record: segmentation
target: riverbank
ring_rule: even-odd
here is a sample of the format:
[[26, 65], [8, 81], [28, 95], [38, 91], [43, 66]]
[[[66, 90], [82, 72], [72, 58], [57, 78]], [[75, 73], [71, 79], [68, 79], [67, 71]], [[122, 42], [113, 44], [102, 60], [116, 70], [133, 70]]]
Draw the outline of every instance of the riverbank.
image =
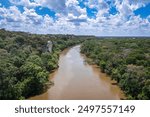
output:
[[51, 72], [58, 67], [59, 52], [60, 52], [64, 49], [73, 45], [83, 42], [84, 39], [73, 35], [43, 35], [33, 34], [21, 32], [15, 32], [7, 31], [3, 29], [1, 30], [0, 28], [0, 88], [0, 99], [3, 100], [13, 100], [26, 99], [31, 96], [37, 95], [43, 93], [49, 83], [48, 81], [49, 75], [50, 71]]
[[76, 46], [68, 49], [65, 49], [60, 55], [59, 63], [59, 67], [55, 72], [51, 74], [50, 79], [50, 80], [54, 82], [54, 86], [53, 86], [46, 92], [40, 95], [29, 98], [32, 100], [49, 100], [58, 99], [67, 100], [65, 99], [74, 100], [83, 100], [90, 99], [88, 100], [101, 99], [109, 99], [107, 100], [114, 99], [120, 99], [124, 98], [123, 94], [119, 87], [116, 85], [112, 85], [113, 81], [106, 75], [105, 74], [100, 72], [96, 65], [90, 65], [86, 63], [85, 62], [85, 58], [80, 53], [80, 46]]
[[127, 99], [150, 99], [149, 84], [149, 75], [150, 77], [149, 66], [149, 39], [103, 39], [95, 40], [97, 39], [93, 40], [89, 40], [84, 42], [81, 47], [81, 53], [85, 54], [87, 57], [91, 59], [93, 63], [98, 65], [100, 67], [101, 71], [107, 74], [112, 78], [110, 79], [117, 81], [118, 86], [125, 92]]

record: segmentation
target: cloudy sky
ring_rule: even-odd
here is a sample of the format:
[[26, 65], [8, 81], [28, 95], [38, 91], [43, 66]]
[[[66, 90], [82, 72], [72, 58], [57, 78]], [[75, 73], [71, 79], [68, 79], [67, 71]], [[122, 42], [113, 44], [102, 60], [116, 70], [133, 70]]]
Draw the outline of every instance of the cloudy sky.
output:
[[4, 28], [8, 30], [18, 31], [22, 31], [34, 33], [51, 34], [70, 34], [85, 35], [108, 36], [150, 36], [150, 0], [0, 0], [0, 28]]

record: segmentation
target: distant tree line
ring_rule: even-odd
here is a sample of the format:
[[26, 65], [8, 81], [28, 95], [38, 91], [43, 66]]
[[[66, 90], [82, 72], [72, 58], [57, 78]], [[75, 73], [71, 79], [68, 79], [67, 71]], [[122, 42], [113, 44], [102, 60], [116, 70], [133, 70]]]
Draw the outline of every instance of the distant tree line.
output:
[[84, 42], [81, 47], [81, 52], [85, 54], [85, 55], [93, 60], [93, 62], [100, 66], [101, 70], [111, 76], [112, 79], [116, 80], [118, 84], [125, 93], [127, 95], [127, 99], [150, 99], [150, 39], [148, 38], [139, 38], [129, 39], [125, 38], [127, 39], [109, 39], [89, 40]]

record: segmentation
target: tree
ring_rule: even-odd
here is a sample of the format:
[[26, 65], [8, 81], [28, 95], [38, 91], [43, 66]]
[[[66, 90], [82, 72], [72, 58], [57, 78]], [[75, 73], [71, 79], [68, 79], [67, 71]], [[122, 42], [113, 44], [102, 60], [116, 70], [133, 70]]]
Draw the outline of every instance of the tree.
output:
[[31, 62], [27, 62], [26, 64], [21, 67], [21, 70], [24, 77], [24, 79], [26, 82], [25, 89], [24, 89], [25, 91], [23, 92], [28, 91], [25, 96], [27, 96], [25, 97], [41, 93], [42, 92], [44, 87], [43, 87], [48, 80], [48, 72], [44, 71], [41, 67]]

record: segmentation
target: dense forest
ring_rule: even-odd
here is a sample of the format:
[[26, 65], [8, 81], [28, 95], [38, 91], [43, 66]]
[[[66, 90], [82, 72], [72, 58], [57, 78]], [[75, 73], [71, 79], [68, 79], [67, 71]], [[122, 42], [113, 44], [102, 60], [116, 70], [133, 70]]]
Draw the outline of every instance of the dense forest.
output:
[[[96, 37], [90, 36], [61, 35], [47, 35], [33, 34], [21, 32], [17, 32], [5, 31], [4, 29], [0, 29], [0, 99], [25, 99], [35, 95], [41, 94], [52, 84], [49, 80], [49, 73], [58, 68], [58, 64], [59, 56], [60, 52], [66, 48], [77, 44], [81, 44], [81, 53], [85, 54], [89, 58], [92, 60], [93, 64], [96, 64], [100, 67], [101, 71], [111, 76], [112, 79], [117, 81], [117, 83], [125, 93], [128, 99], [150, 99], [150, 38], [102, 38], [96, 39]], [[49, 51], [48, 44], [49, 40], [52, 44], [52, 51]]]
[[118, 84], [125, 93], [127, 95], [127, 99], [150, 99], [150, 39], [148, 38], [130, 38], [112, 39], [108, 38], [110, 39], [89, 40], [84, 42], [81, 47], [81, 52], [85, 54], [87, 57], [91, 58], [92, 62], [93, 62], [99, 66], [101, 70], [111, 76], [112, 79], [116, 80]]
[[[68, 47], [79, 43], [83, 41], [83, 37], [78, 37], [71, 35], [39, 35], [20, 32], [14, 32], [6, 31], [2, 28], [0, 31], [0, 99], [25, 99], [31, 96], [39, 94], [43, 92], [50, 83], [49, 79], [48, 79], [50, 71], [51, 72], [58, 67], [58, 65], [59, 53], [64, 49]], [[47, 41], [51, 41], [53, 45], [52, 52], [48, 52]]]

